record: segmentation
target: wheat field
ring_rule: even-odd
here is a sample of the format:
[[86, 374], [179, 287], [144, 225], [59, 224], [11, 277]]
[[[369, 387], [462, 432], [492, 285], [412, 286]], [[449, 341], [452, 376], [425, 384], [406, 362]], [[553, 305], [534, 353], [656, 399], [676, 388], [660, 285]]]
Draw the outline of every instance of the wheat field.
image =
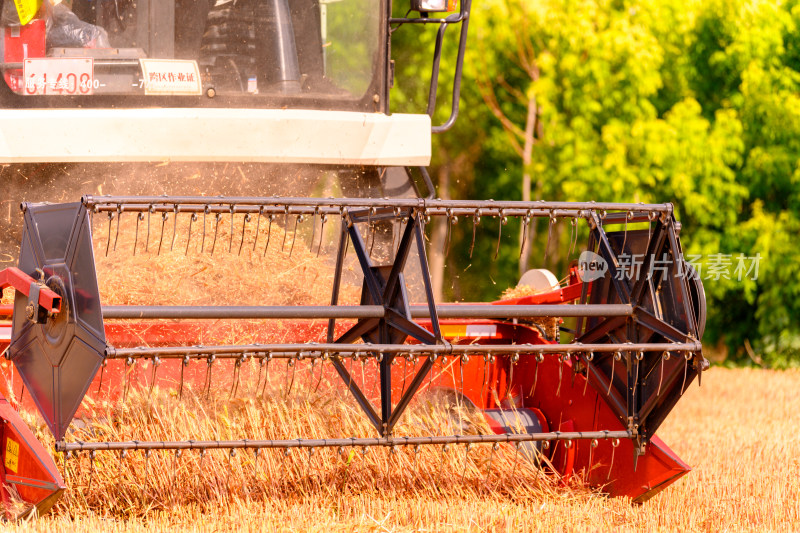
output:
[[[604, 530], [693, 531], [795, 531], [800, 529], [800, 440], [792, 423], [800, 420], [800, 372], [715, 368], [704, 374], [702, 387], [692, 386], [658, 433], [694, 470], [643, 505], [633, 505], [625, 499], [610, 499], [577, 484], [567, 487], [540, 475], [531, 464], [511, 464], [508, 454], [499, 453], [488, 478], [485, 474], [485, 457], [475, 450], [469, 469], [463, 467], [462, 451], [441, 456], [435, 451], [420, 455], [420, 465], [412, 470], [409, 454], [379, 450], [342, 457], [333, 452], [321, 452], [312, 458], [291, 457], [284, 473], [257, 478], [245, 488], [229, 480], [247, 474], [251, 466], [241, 457], [208, 461], [197, 475], [198, 465], [187, 459], [176, 478], [167, 459], [148, 465], [156, 481], [141, 485], [141, 463], [120, 476], [118, 459], [97, 460], [91, 486], [87, 486], [87, 462], [73, 464], [71, 489], [50, 515], [4, 526], [11, 531], [342, 531], [593, 531]], [[313, 410], [298, 404], [295, 416], [314, 416]], [[133, 403], [127, 416], [136, 417], [141, 408]], [[342, 415], [348, 407], [333, 407]], [[233, 422], [237, 417], [225, 411]]]

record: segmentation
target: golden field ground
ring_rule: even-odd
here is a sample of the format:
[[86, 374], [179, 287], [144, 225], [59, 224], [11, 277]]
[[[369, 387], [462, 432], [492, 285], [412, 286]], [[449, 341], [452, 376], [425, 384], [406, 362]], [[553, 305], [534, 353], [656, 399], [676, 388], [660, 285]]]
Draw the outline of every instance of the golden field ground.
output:
[[[277, 531], [450, 531], [601, 530], [800, 531], [800, 440], [797, 429], [800, 417], [800, 372], [714, 368], [704, 374], [702, 388], [692, 385], [658, 434], [695, 470], [640, 507], [622, 499], [610, 499], [578, 487], [565, 488], [531, 479], [536, 475], [527, 467], [516, 467], [510, 474], [506, 457], [495, 458], [496, 469], [489, 484], [479, 468], [469, 470], [461, 482], [461, 457], [448, 458], [444, 476], [435, 476], [436, 467], [422, 466], [420, 475], [411, 474], [407, 455], [400, 452], [396, 456], [354, 457], [350, 465], [332, 455], [313, 459], [319, 468], [309, 480], [300, 461], [287, 484], [265, 479], [264, 490], [223, 495], [219, 475], [210, 480], [206, 503], [164, 504], [171, 487], [147, 488], [156, 500], [150, 510], [139, 501], [139, 488], [130, 476], [96, 478], [87, 498], [73, 490], [51, 515], [4, 527], [11, 531], [225, 531], [252, 530]], [[397, 481], [388, 483], [384, 469], [393, 465], [401, 474]], [[103, 490], [117, 518], [104, 518]], [[86, 469], [75, 481], [86, 489]], [[132, 501], [126, 514], [124, 501]]]

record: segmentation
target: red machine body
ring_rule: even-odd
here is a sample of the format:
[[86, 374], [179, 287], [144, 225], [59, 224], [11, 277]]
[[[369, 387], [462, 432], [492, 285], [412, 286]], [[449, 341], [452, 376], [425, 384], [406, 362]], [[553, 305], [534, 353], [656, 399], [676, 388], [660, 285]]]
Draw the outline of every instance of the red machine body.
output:
[[[425, 387], [460, 394], [481, 410], [523, 411], [537, 417], [543, 430], [568, 432], [625, 429], [598, 392], [588, 385], [583, 374], [575, 372], [570, 358], [546, 358], [539, 362], [530, 357], [521, 359], [513, 371], [499, 358], [493, 362], [473, 358], [466, 363], [454, 360], [441, 364]], [[680, 460], [664, 442], [654, 436], [650, 441], [646, 453], [633, 462], [634, 448], [631, 440], [577, 440], [570, 444], [560, 440], [543, 452], [565, 482], [576, 476], [614, 496], [627, 496], [638, 502], [645, 501], [689, 471], [690, 467]], [[127, 385], [149, 387], [152, 383], [173, 386], [182, 381], [199, 389], [206, 382], [208, 368], [203, 364], [184, 366], [181, 360], [165, 360], [157, 366], [126, 368], [125, 361], [113, 360], [94, 379], [86, 395], [96, 400], [119, 399]], [[241, 333], [241, 325], [178, 321], [128, 321], [105, 324], [107, 340], [115, 346], [201, 345], [205, 339], [229, 334], [234, 326]], [[551, 343], [535, 327], [503, 321], [477, 320], [441, 320], [442, 337], [455, 344], [469, 344], [479, 338], [483, 344], [529, 344], [533, 346]], [[573, 273], [571, 284], [554, 291], [486, 305], [527, 305], [565, 303], [579, 298], [584, 286]], [[306, 342], [324, 337], [325, 324], [306, 320], [270, 329], [269, 337], [291, 341]], [[11, 372], [12, 378], [1, 392], [14, 398], [22, 398], [21, 408], [32, 411], [36, 408], [17, 373]], [[398, 401], [403, 391], [404, 376], [413, 376], [419, 366], [399, 366], [393, 372], [393, 398]], [[36, 440], [21, 439], [29, 456], [52, 466], [52, 460]], [[213, 386], [229, 387], [230, 373], [219, 371]], [[55, 494], [63, 490], [63, 482], [55, 477], [45, 485]], [[365, 376], [365, 390], [380, 378], [372, 368]], [[487, 416], [490, 427], [499, 435], [510, 430]], [[265, 330], [263, 323], [247, 325], [248, 333], [257, 336]], [[24, 287], [31, 280], [12, 272], [20, 287]], [[52, 471], [30, 463], [39, 477]], [[18, 416], [4, 399], [0, 411], [9, 410]], [[0, 316], [9, 312], [10, 308], [0, 308]], [[7, 341], [0, 339], [0, 349], [5, 349]], [[430, 322], [421, 321], [422, 326], [430, 329]], [[462, 365], [461, 372], [454, 371], [454, 365]], [[2, 323], [1, 327], [10, 328], [10, 324]]]

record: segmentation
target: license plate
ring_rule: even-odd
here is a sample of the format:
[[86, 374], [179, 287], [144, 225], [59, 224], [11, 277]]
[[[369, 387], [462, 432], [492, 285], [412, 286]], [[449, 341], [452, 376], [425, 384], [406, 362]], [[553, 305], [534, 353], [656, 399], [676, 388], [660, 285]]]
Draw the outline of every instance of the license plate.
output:
[[41, 59], [25, 59], [24, 64], [24, 92], [28, 95], [91, 95], [99, 85], [99, 81], [94, 79], [93, 72], [93, 58], [43, 58]]

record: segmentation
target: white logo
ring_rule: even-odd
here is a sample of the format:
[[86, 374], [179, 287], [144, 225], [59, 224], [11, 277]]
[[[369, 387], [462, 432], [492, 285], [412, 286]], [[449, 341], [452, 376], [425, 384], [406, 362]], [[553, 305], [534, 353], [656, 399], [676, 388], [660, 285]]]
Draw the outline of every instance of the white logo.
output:
[[590, 251], [585, 251], [580, 254], [578, 265], [579, 269], [579, 277], [584, 282], [590, 282], [602, 278], [608, 269], [608, 266], [605, 260], [600, 256]]

